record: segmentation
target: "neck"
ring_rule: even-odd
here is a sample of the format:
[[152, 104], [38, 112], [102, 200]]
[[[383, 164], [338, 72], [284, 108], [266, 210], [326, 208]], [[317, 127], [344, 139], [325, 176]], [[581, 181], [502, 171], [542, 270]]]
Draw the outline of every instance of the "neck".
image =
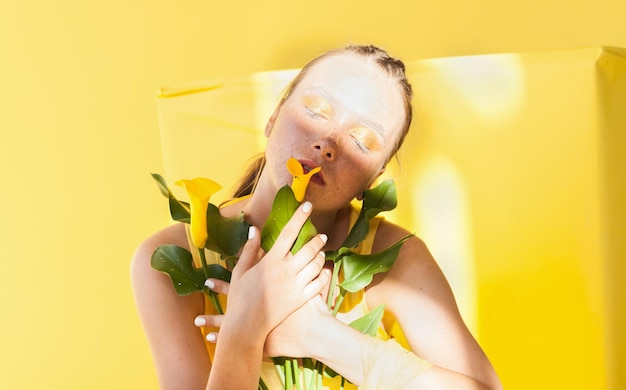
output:
[[311, 218], [311, 219], [316, 228], [319, 233], [325, 233], [328, 237], [328, 241], [323, 250], [334, 250], [338, 249], [345, 239], [348, 232], [349, 222], [349, 208], [343, 208], [339, 210], [323, 211], [315, 212], [315, 206]]

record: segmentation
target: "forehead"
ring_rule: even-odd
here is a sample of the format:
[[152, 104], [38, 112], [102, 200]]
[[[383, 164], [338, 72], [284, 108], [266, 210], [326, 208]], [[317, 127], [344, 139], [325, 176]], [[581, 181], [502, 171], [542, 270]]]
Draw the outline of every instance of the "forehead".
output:
[[398, 82], [377, 65], [372, 58], [349, 52], [340, 52], [323, 58], [309, 68], [293, 92], [295, 96], [317, 91], [325, 91], [326, 95], [331, 96], [334, 104], [336, 104], [360, 117], [380, 124], [388, 134], [399, 132], [404, 123], [405, 117], [404, 101], [401, 87]]

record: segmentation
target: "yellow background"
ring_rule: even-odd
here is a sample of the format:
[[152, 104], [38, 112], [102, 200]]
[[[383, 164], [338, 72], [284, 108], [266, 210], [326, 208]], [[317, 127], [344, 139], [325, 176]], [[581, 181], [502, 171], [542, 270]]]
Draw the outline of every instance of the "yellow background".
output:
[[[608, 45], [626, 47], [625, 3], [619, 0], [598, 1], [402, 1], [383, 5], [378, 1], [346, 1], [286, 2], [274, 0], [236, 3], [197, 1], [132, 1], [84, 2], [65, 0], [54, 1], [25, 1], [0, 4], [0, 178], [2, 182], [0, 224], [0, 388], [20, 389], [45, 388], [139, 389], [156, 387], [153, 368], [134, 309], [128, 278], [129, 259], [139, 240], [169, 222], [162, 199], [148, 174], [163, 170], [155, 100], [156, 89], [166, 84], [274, 69], [297, 67], [322, 50], [349, 42], [374, 42], [407, 60], [473, 54]], [[513, 378], [536, 376], [533, 358], [516, 359], [515, 349], [492, 357], [496, 368], [501, 367], [506, 388], [517, 388]], [[600, 387], [606, 383], [594, 363], [588, 372], [576, 373], [587, 378], [600, 378]], [[516, 313], [524, 297], [507, 308], [507, 302], [495, 302], [505, 310], [503, 317]], [[501, 345], [507, 345], [517, 332], [529, 330], [523, 326], [502, 333]], [[544, 281], [562, 299], [569, 299], [557, 281]], [[537, 334], [541, 343], [550, 344], [549, 335]], [[534, 388], [543, 388], [538, 377]], [[586, 343], [580, 358], [590, 349]], [[573, 345], [587, 341], [571, 339]]]

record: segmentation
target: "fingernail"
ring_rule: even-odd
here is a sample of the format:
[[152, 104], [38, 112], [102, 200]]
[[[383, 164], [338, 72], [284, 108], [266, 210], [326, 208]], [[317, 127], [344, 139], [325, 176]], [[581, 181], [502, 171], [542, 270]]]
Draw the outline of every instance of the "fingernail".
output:
[[206, 326], [206, 319], [203, 317], [196, 317], [194, 321], [195, 326], [199, 327]]
[[321, 233], [320, 238], [323, 242], [323, 243], [327, 243], [328, 238], [326, 234], [322, 234]]
[[248, 238], [249, 240], [254, 238], [256, 235], [256, 228], [255, 230], [254, 226], [250, 226], [248, 234]]
[[308, 213], [312, 208], [312, 204], [308, 201], [304, 202], [304, 203], [302, 208], [303, 212]]
[[210, 342], [215, 342], [217, 337], [216, 333], [212, 332], [206, 335], [206, 340]]
[[207, 279], [204, 284], [208, 289], [213, 290], [215, 288], [215, 284], [212, 280], [208, 279]]
[[325, 258], [325, 252], [321, 251], [319, 252], [322, 257]]

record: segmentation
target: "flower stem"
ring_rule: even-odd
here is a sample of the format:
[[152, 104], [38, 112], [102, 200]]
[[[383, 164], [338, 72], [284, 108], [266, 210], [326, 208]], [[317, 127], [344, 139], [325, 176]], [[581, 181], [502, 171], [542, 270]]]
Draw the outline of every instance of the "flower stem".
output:
[[210, 278], [209, 277], [209, 272], [207, 263], [206, 259], [206, 255], [204, 249], [205, 248], [197, 248], [198, 253], [200, 258], [203, 271], [206, 279]]
[[221, 306], [221, 304], [218, 297], [218, 294], [210, 290], [207, 293], [210, 299], [216, 310], [217, 314], [224, 314], [224, 312]]
[[285, 359], [284, 363], [285, 371], [285, 379], [286, 377], [285, 385], [285, 389], [288, 390], [292, 390], [293, 386], [293, 377], [291, 361], [289, 359]]
[[342, 264], [342, 259], [337, 259], [334, 264], [333, 271], [330, 284], [329, 291], [327, 299], [327, 308], [332, 309], [334, 299], [335, 291], [338, 279], [339, 272]]
[[[218, 314], [224, 314], [223, 308], [222, 308], [218, 298], [218, 294], [215, 292], [205, 288], [205, 292], [209, 297], [212, 303]], [[201, 262], [203, 271], [206, 279], [208, 279], [210, 276], [206, 259], [206, 255], [204, 249], [205, 248], [197, 248], [198, 252]]]
[[272, 360], [275, 367], [277, 373], [282, 384], [285, 386], [286, 381], [285, 376], [285, 368], [284, 359], [279, 357], [273, 357]]
[[316, 389], [321, 390], [322, 388], [322, 381], [323, 377], [324, 365], [322, 362], [318, 361], [316, 363], [316, 369], [318, 373], [317, 377], [316, 388]]
[[335, 303], [335, 308], [334, 306], [332, 315], [335, 317], [344, 299], [346, 292], [346, 290], [340, 287], [340, 292], [336, 302]]
[[294, 357], [291, 361], [293, 368], [294, 379], [296, 386], [296, 390], [301, 390], [300, 372], [298, 360]]
[[314, 385], [316, 380], [316, 373], [314, 365], [313, 359], [309, 358], [303, 358], [303, 367], [304, 373], [303, 377], [304, 379], [305, 389], [310, 390], [314, 389]]

